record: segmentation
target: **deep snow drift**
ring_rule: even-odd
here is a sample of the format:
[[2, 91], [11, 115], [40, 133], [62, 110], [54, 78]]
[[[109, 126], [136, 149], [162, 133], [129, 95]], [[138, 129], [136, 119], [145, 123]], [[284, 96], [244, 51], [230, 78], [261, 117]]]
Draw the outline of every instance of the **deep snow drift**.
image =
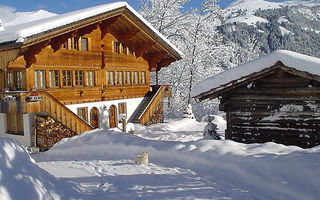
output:
[[67, 199], [72, 197], [77, 198], [80, 194], [70, 186], [67, 182], [59, 180], [44, 170], [38, 167], [19, 143], [11, 139], [0, 137], [0, 200], [18, 200], [22, 199], [26, 200], [45, 199]]

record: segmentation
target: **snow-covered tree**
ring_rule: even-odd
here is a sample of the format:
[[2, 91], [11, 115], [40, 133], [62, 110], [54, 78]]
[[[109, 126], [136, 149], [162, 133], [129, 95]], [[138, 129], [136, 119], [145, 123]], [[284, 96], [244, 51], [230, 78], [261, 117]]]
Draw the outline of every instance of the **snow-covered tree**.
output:
[[195, 117], [193, 113], [191, 104], [190, 103], [186, 109], [185, 109], [183, 117], [185, 118], [194, 119]]
[[167, 104], [170, 116], [182, 116], [183, 112], [189, 104], [198, 107], [200, 105], [195, 105], [190, 94], [193, 86], [198, 82], [218, 72], [222, 71], [222, 64], [225, 59], [230, 59], [225, 52], [231, 51], [232, 46], [227, 43], [223, 43], [222, 37], [218, 34], [217, 26], [221, 25], [223, 18], [222, 12], [218, 5], [216, 0], [201, 0], [199, 9], [191, 9], [187, 11], [182, 9], [185, 4], [188, 0], [144, 0], [140, 2], [140, 13], [155, 26], [159, 31], [170, 39], [184, 54], [183, 59], [170, 65], [170, 67], [164, 68], [160, 71], [159, 77], [160, 83], [163, 83], [172, 85], [172, 95]]
[[191, 0], [139, 0], [140, 14], [144, 16], [145, 19], [149, 22], [160, 32], [170, 39], [172, 37], [179, 37], [179, 29], [184, 27], [186, 22], [187, 15], [181, 11], [184, 5]]

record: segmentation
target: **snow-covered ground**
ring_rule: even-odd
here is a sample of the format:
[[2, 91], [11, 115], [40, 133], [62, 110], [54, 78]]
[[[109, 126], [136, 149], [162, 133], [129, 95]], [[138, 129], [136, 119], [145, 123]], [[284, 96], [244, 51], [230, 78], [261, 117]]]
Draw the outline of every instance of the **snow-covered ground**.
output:
[[[168, 123], [155, 125], [148, 127], [136, 126], [135, 135], [107, 130], [94, 130], [69, 139], [64, 139], [50, 150], [44, 153], [33, 154], [36, 163], [32, 162], [21, 146], [11, 140], [0, 138], [1, 143], [0, 158], [0, 199], [39, 199], [105, 199], [235, 199], [239, 200], [258, 199], [317, 199], [320, 195], [320, 181], [319, 177], [320, 169], [320, 146], [305, 150], [294, 146], [286, 146], [273, 143], [247, 145], [226, 140], [215, 141], [201, 139], [201, 131], [206, 123], [189, 119], [168, 121]], [[143, 166], [133, 164], [134, 157], [144, 151], [148, 151], [150, 164]], [[220, 124], [220, 128], [226, 124]]]
[[[319, 0], [291, 0], [278, 2], [263, 0], [236, 0], [227, 7], [225, 9], [225, 16], [228, 18], [225, 23], [227, 24], [238, 23], [245, 23], [249, 25], [255, 26], [257, 22], [265, 23], [269, 22], [265, 19], [254, 15], [256, 11], [261, 10], [275, 9], [288, 6], [302, 5], [311, 7], [314, 6], [319, 6], [320, 2]], [[304, 9], [300, 9], [299, 12], [305, 12], [302, 14], [305, 14], [310, 10]], [[313, 17], [315, 16], [311, 16], [309, 17]], [[281, 20], [280, 17], [279, 20]]]

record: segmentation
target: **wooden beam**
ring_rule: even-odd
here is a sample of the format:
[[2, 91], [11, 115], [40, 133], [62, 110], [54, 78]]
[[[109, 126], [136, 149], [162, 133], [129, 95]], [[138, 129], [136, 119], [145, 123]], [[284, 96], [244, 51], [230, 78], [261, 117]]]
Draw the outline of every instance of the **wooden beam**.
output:
[[139, 46], [135, 46], [134, 50], [135, 50], [136, 55], [137, 59], [139, 57], [141, 57], [157, 43], [154, 42], [150, 42], [152, 43], [145, 43]]
[[118, 33], [116, 37], [118, 40], [120, 42], [124, 44], [128, 42], [131, 39], [137, 35], [138, 32], [139, 34], [139, 29], [135, 29], [137, 30], [130, 30], [120, 33]]
[[51, 41], [52, 40], [46, 40], [48, 41], [44, 41], [29, 47], [25, 50], [23, 51], [22, 55], [23, 55], [26, 62], [26, 68], [29, 68], [32, 64], [36, 63], [36, 59], [35, 55], [41, 52], [42, 49], [50, 45]]
[[18, 57], [20, 53], [20, 49], [14, 49], [10, 50], [2, 51], [0, 53], [0, 70], [1, 70], [5, 71], [7, 66], [9, 62], [14, 60]]
[[77, 31], [76, 37], [79, 38], [83, 36], [83, 35], [90, 34], [91, 32], [99, 27], [100, 23], [98, 22], [99, 23], [95, 23], [88, 26], [82, 28]]
[[157, 66], [161, 68], [161, 67], [165, 67], [172, 63], [173, 62], [177, 61], [174, 59], [164, 59], [160, 61], [159, 61], [157, 65]]
[[167, 56], [167, 53], [165, 52], [161, 52], [163, 53], [159, 53], [145, 54], [144, 57], [147, 61], [148, 59], [149, 69], [149, 70], [153, 69], [157, 67], [157, 63], [166, 56]]
[[106, 34], [110, 32], [110, 30], [109, 30], [112, 25], [113, 24], [117, 21], [120, 16], [119, 14], [118, 16], [117, 16], [104, 20], [101, 22], [99, 28], [100, 26], [101, 36], [101, 40], [103, 40]]
[[316, 82], [320, 82], [320, 76], [315, 75], [307, 72], [297, 70], [297, 69], [292, 68], [285, 66], [279, 66], [279, 68], [288, 73], [298, 76], [313, 80], [318, 81]]
[[202, 101], [209, 98], [209, 99], [213, 99], [220, 95], [221, 94], [229, 91], [240, 86], [244, 85], [261, 78], [276, 72], [277, 71], [275, 70], [280, 68], [276, 65], [270, 67], [265, 69], [258, 72], [253, 73], [247, 76], [243, 77], [240, 78], [227, 83], [216, 88], [212, 88], [211, 90], [198, 95], [199, 96], [197, 96], [193, 98], [197, 98], [201, 101]]
[[61, 45], [68, 41], [68, 38], [71, 38], [76, 36], [77, 32], [78, 31], [72, 31], [68, 33], [67, 33], [52, 39], [51, 42], [51, 47], [53, 50], [55, 52], [61, 48]]

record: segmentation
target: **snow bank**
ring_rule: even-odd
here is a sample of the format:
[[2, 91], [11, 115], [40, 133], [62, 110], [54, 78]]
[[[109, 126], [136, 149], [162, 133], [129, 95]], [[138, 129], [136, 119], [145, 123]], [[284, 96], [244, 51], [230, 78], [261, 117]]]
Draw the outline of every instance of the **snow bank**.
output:
[[34, 162], [29, 156], [23, 147], [18, 143], [13, 140], [5, 138], [0, 137], [0, 200], [14, 200], [23, 199], [27, 200], [42, 199], [52, 199], [52, 200], [69, 198], [71, 196], [77, 197], [76, 191], [73, 190], [70, 186], [63, 182], [58, 180], [47, 172], [37, 166]]
[[320, 59], [318, 58], [309, 56], [286, 50], [278, 50], [266, 55], [258, 58], [250, 62], [245, 63], [236, 67], [211, 77], [199, 83], [192, 89], [191, 96], [194, 97], [206, 92], [213, 91], [211, 90], [217, 91], [223, 86], [227, 84], [232, 81], [236, 80], [241, 81], [241, 79], [253, 73], [258, 72], [269, 67], [274, 65], [276, 62], [280, 61], [286, 66], [294, 68], [298, 70], [308, 72], [312, 74], [320, 76]]
[[[190, 141], [194, 141], [202, 139], [204, 127], [206, 126], [207, 122], [198, 122], [194, 119], [185, 118], [180, 120], [172, 119], [168, 119], [167, 123], [163, 123], [146, 126], [139, 124], [135, 124], [135, 135], [147, 139], [151, 140], [172, 141], [180, 141], [185, 142]], [[221, 128], [221, 132], [225, 130]], [[168, 134], [169, 131], [172, 134]]]
[[[133, 135], [102, 130], [95, 130], [72, 138], [66, 139], [55, 145], [52, 149], [37, 157], [38, 161], [69, 161], [86, 160], [94, 162], [97, 160], [103, 161], [118, 160], [133, 160], [136, 155], [144, 151], [148, 151], [150, 162], [159, 166], [174, 167], [178, 167], [192, 170], [202, 178], [206, 182], [208, 187], [213, 187], [215, 192], [217, 199], [257, 199], [317, 199], [320, 194], [320, 181], [317, 175], [320, 173], [320, 147], [316, 147], [308, 150], [293, 146], [286, 146], [274, 143], [256, 144], [243, 144], [225, 140], [220, 141], [208, 140], [200, 140], [188, 142], [160, 141], [147, 140]], [[150, 174], [150, 182], [160, 180]], [[166, 193], [162, 193], [162, 198], [166, 198]], [[138, 180], [140, 175], [136, 175]]]

